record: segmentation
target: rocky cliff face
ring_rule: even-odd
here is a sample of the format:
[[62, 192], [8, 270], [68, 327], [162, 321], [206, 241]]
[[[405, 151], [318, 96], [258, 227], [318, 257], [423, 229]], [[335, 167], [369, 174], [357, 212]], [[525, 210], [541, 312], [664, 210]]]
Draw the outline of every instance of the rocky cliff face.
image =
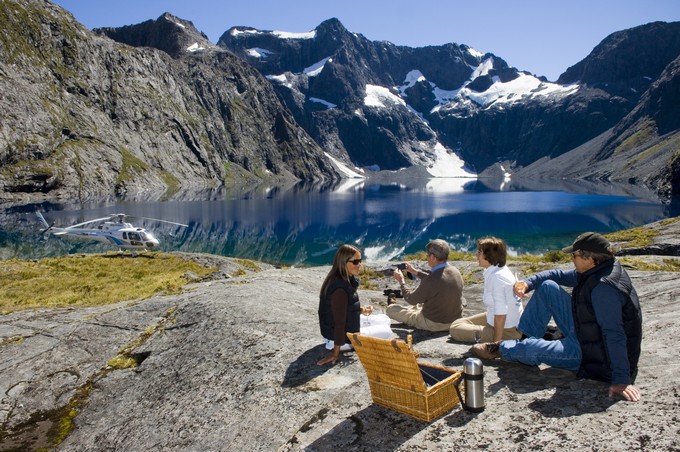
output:
[[206, 42], [190, 23], [168, 15], [120, 32], [140, 46], [154, 45], [164, 50], [124, 45], [84, 29], [67, 12], [49, 3], [27, 0], [10, 0], [0, 3], [0, 21], [4, 30], [0, 39], [0, 163], [0, 195], [3, 200], [19, 201], [39, 198], [92, 199], [122, 197], [158, 197], [196, 188], [215, 188], [227, 184], [261, 181], [315, 180], [337, 176], [333, 166], [313, 140], [295, 122], [287, 109], [281, 104], [271, 86], [252, 66]]
[[677, 112], [680, 101], [680, 56], [666, 67], [662, 73], [642, 96], [635, 108], [611, 129], [571, 151], [555, 159], [542, 159], [516, 172], [517, 177], [552, 178], [557, 174], [563, 177], [639, 183], [652, 188], [663, 197], [667, 199], [680, 195], [680, 117]]

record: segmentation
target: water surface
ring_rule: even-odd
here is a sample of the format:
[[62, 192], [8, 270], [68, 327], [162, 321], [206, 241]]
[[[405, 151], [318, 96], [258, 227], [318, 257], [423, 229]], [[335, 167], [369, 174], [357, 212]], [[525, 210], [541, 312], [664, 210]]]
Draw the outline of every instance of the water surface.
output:
[[417, 187], [371, 184], [351, 179], [331, 189], [310, 189], [299, 186], [287, 190], [279, 189], [233, 197], [184, 201], [148, 202], [125, 202], [85, 205], [37, 205], [5, 210], [0, 225], [0, 250], [3, 258], [13, 257], [32, 258], [78, 252], [94, 252], [112, 249], [107, 246], [80, 240], [52, 236], [46, 241], [39, 240], [40, 225], [35, 221], [34, 210], [42, 210], [49, 221], [54, 221], [56, 226], [65, 226], [115, 213], [154, 218], [188, 224], [186, 228], [140, 219], [129, 219], [133, 224], [147, 228], [159, 238], [163, 250], [202, 252], [260, 260], [288, 265], [314, 265], [330, 263], [335, 250], [341, 243], [351, 243], [360, 247], [368, 259], [390, 259], [421, 250], [428, 241], [435, 238], [445, 239], [457, 250], [473, 250], [476, 238], [494, 234], [505, 239], [513, 253], [540, 253], [565, 246], [583, 231], [609, 232], [637, 226], [672, 216], [674, 212], [660, 203], [631, 196], [559, 191], [494, 191], [481, 184], [464, 180], [439, 180]]

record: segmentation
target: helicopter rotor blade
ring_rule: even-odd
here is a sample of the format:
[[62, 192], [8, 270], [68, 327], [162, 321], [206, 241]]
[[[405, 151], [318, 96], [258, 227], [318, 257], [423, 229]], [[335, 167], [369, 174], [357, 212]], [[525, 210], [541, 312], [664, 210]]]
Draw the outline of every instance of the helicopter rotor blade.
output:
[[106, 216], [108, 217], [104, 217], [96, 219], [91, 220], [73, 225], [69, 226], [64, 229], [67, 229], [78, 228], [78, 227], [93, 223], [109, 220], [113, 217], [111, 216]]
[[44, 236], [45, 234], [46, 233], [52, 229], [55, 223], [56, 222], [52, 222], [49, 226], [45, 228], [40, 231], [40, 235]]
[[146, 217], [136, 217], [138, 218], [145, 219], [147, 220], [161, 222], [175, 225], [183, 227], [188, 227], [188, 225], [186, 224], [179, 223], [170, 221], [152, 218]]

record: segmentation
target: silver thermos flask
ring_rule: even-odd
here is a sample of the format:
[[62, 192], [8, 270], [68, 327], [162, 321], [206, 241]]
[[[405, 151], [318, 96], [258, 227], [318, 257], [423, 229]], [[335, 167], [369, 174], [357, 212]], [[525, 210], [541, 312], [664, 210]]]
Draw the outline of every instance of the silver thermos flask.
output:
[[483, 411], [485, 407], [483, 376], [484, 378], [483, 365], [480, 359], [476, 358], [468, 358], [464, 361], [463, 368], [463, 373], [465, 397], [465, 402], [463, 405], [466, 410], [474, 412], [479, 412]]

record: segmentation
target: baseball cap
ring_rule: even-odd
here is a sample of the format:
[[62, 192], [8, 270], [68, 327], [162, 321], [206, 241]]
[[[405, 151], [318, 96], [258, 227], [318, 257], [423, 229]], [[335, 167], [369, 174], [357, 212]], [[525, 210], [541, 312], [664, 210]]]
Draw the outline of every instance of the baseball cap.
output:
[[593, 232], [587, 232], [578, 236], [571, 246], [569, 246], [562, 249], [563, 252], [568, 253], [572, 253], [576, 251], [581, 250], [605, 254], [611, 254], [611, 243], [601, 235]]

